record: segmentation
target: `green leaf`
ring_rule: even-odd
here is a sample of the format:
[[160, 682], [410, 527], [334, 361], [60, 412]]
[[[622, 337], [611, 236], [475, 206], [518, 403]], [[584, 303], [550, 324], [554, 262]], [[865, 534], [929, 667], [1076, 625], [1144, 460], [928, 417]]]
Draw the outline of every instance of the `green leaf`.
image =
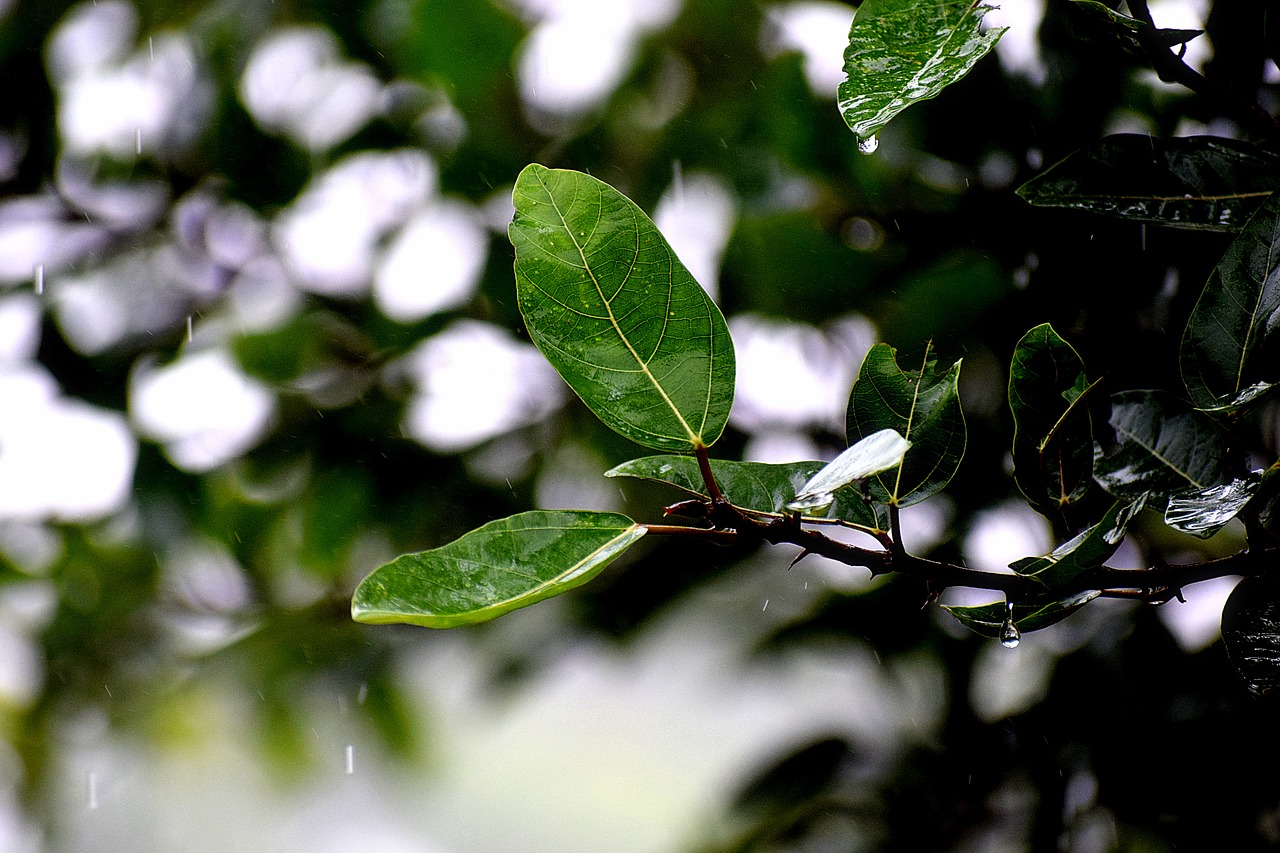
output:
[[[725, 498], [736, 506], [757, 513], [783, 515], [801, 487], [828, 463], [809, 461], [781, 464], [710, 460], [712, 472]], [[625, 477], [667, 483], [694, 497], [707, 498], [705, 484], [695, 460], [685, 456], [654, 456], [631, 460], [605, 473], [606, 477]], [[887, 513], [867, 503], [855, 489], [843, 488], [835, 491], [835, 501], [824, 517], [841, 521], [870, 532], [881, 532], [888, 529]]]
[[1058, 335], [1048, 323], [1029, 330], [1016, 345], [1011, 364], [1008, 394], [1014, 422], [1013, 456], [1015, 481], [1033, 507], [1053, 519], [1060, 519], [1063, 508], [1083, 498], [1091, 483], [1093, 465], [1091, 420], [1084, 400], [1089, 389], [1082, 360], [1072, 346]]
[[869, 481], [871, 498], [883, 503], [904, 506], [920, 502], [944, 488], [957, 470], [964, 453], [967, 435], [958, 392], [959, 360], [942, 375], [936, 374], [936, 363], [928, 358], [928, 347], [919, 369], [904, 372], [897, 364], [895, 350], [881, 342], [870, 349], [864, 359], [850, 398], [847, 416], [847, 435], [851, 445], [880, 430], [893, 429], [911, 444], [900, 466]]
[[1193, 402], [1202, 409], [1233, 409], [1252, 401], [1280, 381], [1280, 196], [1271, 196], [1253, 216], [1214, 269], [1190, 317], [1182, 338], [1180, 356], [1182, 376]]
[[440, 548], [404, 555], [372, 572], [359, 584], [353, 596], [352, 613], [356, 621], [374, 624], [406, 623], [435, 628], [446, 628], [486, 621], [586, 583], [646, 532], [644, 527], [617, 513], [582, 511], [532, 511], [493, 521]]
[[1086, 570], [1103, 565], [1116, 551], [1123, 540], [1128, 523], [1135, 517], [1145, 504], [1145, 495], [1131, 501], [1117, 501], [1098, 523], [1088, 528], [1044, 557], [1028, 558], [1011, 563], [1011, 568], [1017, 573], [1038, 579], [1051, 588], [1067, 583]]
[[1171, 496], [1164, 515], [1165, 524], [1173, 528], [1203, 538], [1209, 538], [1220, 530], [1244, 508], [1257, 492], [1262, 482], [1260, 470], [1245, 478], [1237, 478], [1228, 483], [1203, 489], [1189, 489]]
[[1159, 138], [1135, 134], [1111, 135], [1071, 154], [1019, 188], [1017, 193], [1032, 205], [1065, 208], [1181, 228], [1229, 232], [1238, 231], [1274, 190], [1280, 189], [1280, 157], [1243, 142], [1217, 137]]
[[[1012, 623], [1022, 633], [1047, 627], [1062, 620], [1098, 596], [1100, 592], [1090, 590], [1061, 599], [1048, 598], [1014, 603]], [[990, 604], [973, 606], [942, 605], [946, 610], [965, 626], [981, 636], [999, 640], [1007, 623], [1008, 610], [1005, 601]]]
[[898, 466], [912, 444], [893, 429], [885, 429], [874, 433], [853, 444], [806, 482], [786, 508], [796, 510], [807, 510], [823, 508], [832, 504], [834, 500], [834, 492], [850, 484]]
[[1169, 496], [1187, 489], [1206, 489], [1229, 481], [1240, 466], [1239, 454], [1231, 450], [1229, 434], [1209, 416], [1191, 408], [1173, 395], [1160, 391], [1136, 390], [1113, 394], [1111, 424], [1116, 432], [1118, 447], [1109, 455], [1095, 454], [1095, 479], [1108, 492], [1119, 498], [1136, 498], [1145, 493], [1151, 493], [1150, 501], [1156, 508], [1163, 509]]
[[876, 133], [900, 112], [912, 104], [935, 97], [948, 85], [960, 79], [996, 45], [1004, 29], [981, 30], [981, 18], [992, 8], [972, 0], [865, 0], [856, 12], [844, 57], [847, 80], [838, 87], [838, 108], [864, 151], [874, 150]]
[[513, 195], [516, 213], [508, 232], [514, 248], [517, 296], [531, 339], [589, 408], [608, 426], [645, 447], [676, 452], [712, 444], [722, 433], [731, 407], [735, 375], [733, 347], [725, 321], [716, 305], [683, 266], [652, 222], [634, 203], [603, 182], [577, 172], [547, 169], [534, 163], [520, 172]]
[[1273, 692], [1280, 684], [1280, 579], [1270, 575], [1244, 577], [1235, 587], [1224, 605], [1221, 620], [1221, 631], [1224, 645], [1230, 662], [1252, 693], [1260, 696]]

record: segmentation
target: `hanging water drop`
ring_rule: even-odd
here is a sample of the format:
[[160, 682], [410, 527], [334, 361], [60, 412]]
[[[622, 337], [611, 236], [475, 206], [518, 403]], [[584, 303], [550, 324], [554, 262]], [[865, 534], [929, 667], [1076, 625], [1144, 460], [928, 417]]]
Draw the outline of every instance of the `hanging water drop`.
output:
[[1013, 614], [1014, 608], [1013, 602], [1007, 600], [1006, 605], [1006, 615], [1000, 633], [1000, 641], [1003, 646], [1011, 649], [1015, 648], [1019, 645], [1021, 637], [1020, 631], [1015, 623]]
[[858, 144], [858, 150], [863, 154], [869, 155], [875, 152], [879, 146], [877, 135], [873, 134], [867, 137], [859, 139]]

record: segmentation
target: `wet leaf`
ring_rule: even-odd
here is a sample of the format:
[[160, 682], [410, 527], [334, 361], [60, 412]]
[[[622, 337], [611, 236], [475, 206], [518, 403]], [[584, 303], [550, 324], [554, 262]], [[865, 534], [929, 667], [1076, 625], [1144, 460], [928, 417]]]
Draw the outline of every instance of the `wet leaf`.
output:
[[1071, 154], [1019, 188], [1017, 193], [1032, 205], [1075, 209], [1132, 220], [1183, 228], [1217, 231], [1238, 231], [1274, 190], [1280, 189], [1280, 157], [1246, 143], [1218, 137], [1157, 138], [1138, 134], [1111, 135]]
[[981, 29], [981, 19], [991, 7], [969, 0], [865, 0], [856, 12], [844, 56], [847, 79], [839, 86], [837, 95], [839, 110], [864, 151], [874, 150], [876, 135], [894, 116], [912, 104], [935, 97], [947, 86], [964, 77], [977, 61], [994, 47], [1005, 29]]
[[1161, 29], [1129, 16], [1120, 14], [1097, 0], [1073, 0], [1076, 6], [1107, 26], [1112, 34], [1128, 49], [1137, 53], [1144, 52], [1138, 34], [1151, 36], [1156, 43], [1166, 48], [1184, 44], [1202, 34], [1203, 30], [1185, 29]]
[[[710, 460], [712, 472], [725, 498], [738, 507], [760, 513], [783, 515], [801, 487], [828, 464], [818, 460], [780, 464]], [[625, 477], [667, 483], [694, 497], [707, 498], [706, 489], [696, 461], [686, 456], [654, 456], [631, 460], [605, 473], [605, 477]], [[842, 521], [871, 532], [888, 530], [888, 520], [883, 508], [873, 507], [853, 488], [841, 488], [834, 493], [834, 501], [823, 517]]]
[[874, 433], [853, 444], [806, 482], [787, 507], [796, 510], [818, 509], [830, 505], [834, 500], [834, 492], [855, 482], [898, 466], [911, 444], [893, 429], [885, 429]]
[[353, 596], [352, 615], [356, 621], [375, 624], [406, 623], [435, 628], [446, 628], [486, 621], [587, 583], [646, 532], [644, 527], [617, 513], [580, 511], [532, 511], [493, 521], [440, 548], [404, 555], [372, 572], [359, 584]]
[[1103, 565], [1116, 551], [1123, 540], [1128, 523], [1135, 517], [1145, 504], [1145, 495], [1133, 501], [1116, 501], [1100, 522], [1083, 531], [1046, 556], [1022, 559], [1010, 565], [1016, 573], [1038, 579], [1051, 588], [1067, 583], [1086, 570]]
[[1013, 457], [1015, 481], [1032, 506], [1055, 521], [1061, 519], [1063, 508], [1084, 497], [1091, 483], [1093, 465], [1092, 428], [1085, 396], [1089, 388], [1082, 360], [1072, 346], [1058, 335], [1048, 323], [1029, 330], [1015, 347], [1010, 370], [1008, 394], [1014, 421]]
[[[1048, 599], [1014, 603], [1012, 623], [1021, 632], [1032, 631], [1047, 627], [1062, 620], [1099, 595], [1099, 591], [1087, 591], [1062, 599]], [[1001, 639], [1007, 616], [1007, 606], [1005, 602], [996, 602], [991, 604], [972, 606], [942, 606], [966, 627], [983, 637]]]
[[872, 498], [882, 503], [904, 506], [921, 502], [945, 487], [957, 470], [964, 453], [967, 434], [958, 394], [959, 360], [941, 376], [936, 373], [936, 363], [926, 355], [917, 369], [907, 373], [898, 366], [894, 349], [882, 343], [871, 348], [865, 357], [851, 394], [847, 416], [847, 432], [850, 445], [880, 430], [894, 429], [910, 443], [902, 464], [888, 473], [877, 475], [868, 481]]
[[1203, 538], [1211, 537], [1235, 517], [1256, 494], [1262, 482], [1260, 470], [1249, 477], [1233, 479], [1230, 483], [1202, 489], [1191, 489], [1172, 495], [1166, 508], [1164, 518], [1166, 524], [1175, 529]]
[[1181, 341], [1180, 362], [1183, 379], [1193, 402], [1202, 409], [1231, 410], [1251, 402], [1280, 381], [1280, 196], [1271, 196], [1253, 216], [1214, 269], [1188, 321]]
[[1232, 665], [1253, 694], [1261, 696], [1274, 691], [1280, 684], [1280, 580], [1270, 574], [1243, 578], [1235, 587], [1224, 605], [1221, 620], [1221, 631], [1224, 645]]
[[1229, 434], [1209, 416], [1191, 408], [1173, 395], [1160, 391], [1136, 390], [1113, 394], [1111, 424], [1115, 431], [1119, 446], [1109, 455], [1095, 454], [1095, 479], [1108, 492], [1119, 498], [1135, 498], [1150, 492], [1149, 504], [1163, 510], [1169, 496], [1189, 489], [1206, 489], [1229, 481], [1240, 466], [1239, 454], [1231, 450]]
[[648, 217], [626, 197], [604, 183], [578, 172], [548, 169], [534, 163], [520, 173], [513, 195], [516, 213], [508, 232], [514, 248], [517, 298], [531, 338], [564, 379], [602, 421], [626, 437], [646, 447], [674, 452], [712, 444], [723, 431], [732, 401], [735, 374], [733, 345], [720, 310], [684, 267]]

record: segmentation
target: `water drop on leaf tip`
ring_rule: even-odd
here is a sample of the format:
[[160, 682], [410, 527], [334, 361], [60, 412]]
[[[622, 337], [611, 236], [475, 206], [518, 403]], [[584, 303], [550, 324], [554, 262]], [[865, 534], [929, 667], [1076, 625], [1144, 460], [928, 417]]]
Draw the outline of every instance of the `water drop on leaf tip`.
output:
[[1013, 605], [1011, 601], [1006, 604], [1006, 615], [1000, 633], [1000, 641], [1003, 646], [1011, 649], [1015, 648], [1019, 645], [1021, 637], [1020, 631], [1016, 625], [1013, 618]]
[[873, 134], [867, 137], [859, 139], [858, 144], [858, 150], [864, 154], [872, 154], [878, 149], [878, 140], [877, 135]]

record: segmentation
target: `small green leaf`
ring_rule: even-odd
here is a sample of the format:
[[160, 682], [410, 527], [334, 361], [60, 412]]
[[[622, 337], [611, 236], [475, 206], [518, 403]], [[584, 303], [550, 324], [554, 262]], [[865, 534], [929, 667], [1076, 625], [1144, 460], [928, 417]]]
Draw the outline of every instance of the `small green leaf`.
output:
[[1071, 154], [1019, 188], [1017, 193], [1032, 205], [1066, 208], [1175, 227], [1214, 231], [1239, 231], [1247, 220], [1280, 185], [1280, 157], [1243, 142], [1217, 137], [1159, 138], [1135, 134], [1111, 135]]
[[936, 96], [947, 86], [964, 77], [974, 65], [994, 47], [1005, 29], [981, 30], [981, 19], [992, 7], [970, 0], [864, 0], [855, 15], [844, 56], [847, 80], [838, 87], [838, 106], [845, 121], [856, 135], [863, 151], [874, 150], [876, 134], [896, 115], [910, 105]]
[[[1015, 603], [1012, 622], [1019, 632], [1027, 632], [1037, 630], [1059, 622], [1098, 596], [1100, 592], [1090, 590], [1062, 599], [1041, 599]], [[965, 626], [981, 636], [993, 639], [1001, 639], [1008, 613], [1005, 601], [990, 604], [973, 606], [944, 605], [943, 607]]]
[[372, 572], [359, 584], [353, 596], [352, 613], [356, 621], [374, 624], [409, 623], [438, 629], [482, 622], [559, 594], [589, 581], [647, 531], [625, 516], [616, 513], [581, 511], [532, 511], [493, 521], [440, 548], [404, 555]]
[[[798, 489], [827, 465], [819, 460], [780, 464], [710, 460], [712, 472], [725, 498], [735, 506], [758, 513], [778, 515], [787, 514], [787, 504], [794, 500]], [[695, 460], [685, 456], [654, 456], [631, 460], [605, 473], [605, 477], [625, 477], [667, 483], [694, 497], [707, 498], [706, 488]], [[888, 530], [887, 512], [868, 504], [854, 489], [844, 488], [835, 491], [835, 500], [825, 517], [871, 532]]]
[[1109, 27], [1112, 33], [1127, 49], [1140, 54], [1142, 50], [1139, 34], [1151, 36], [1155, 42], [1166, 48], [1184, 44], [1202, 34], [1203, 30], [1161, 29], [1145, 22], [1119, 13], [1097, 0], [1073, 0], [1075, 5]]
[[850, 484], [898, 466], [912, 444], [893, 429], [885, 429], [874, 433], [853, 444], [806, 482], [786, 508], [796, 510], [820, 509], [834, 502], [834, 492]]
[[1018, 343], [1012, 357], [1008, 394], [1014, 422], [1013, 456], [1015, 481], [1032, 506], [1053, 520], [1061, 520], [1063, 508], [1083, 498], [1091, 483], [1093, 464], [1091, 423], [1084, 397], [1089, 389], [1082, 360], [1072, 346], [1058, 335], [1048, 323], [1029, 330]]
[[1051, 588], [1067, 583], [1086, 570], [1103, 565], [1121, 545], [1128, 524], [1144, 506], [1145, 496], [1132, 501], [1117, 501], [1098, 523], [1088, 528], [1046, 556], [1015, 561], [1010, 567], [1017, 573], [1038, 579]]
[[1185, 328], [1180, 350], [1182, 376], [1193, 402], [1202, 409], [1231, 410], [1252, 401], [1280, 381], [1280, 196], [1272, 196], [1265, 202], [1232, 243], [1211, 274]]
[[735, 371], [733, 346], [721, 311], [683, 266], [653, 223], [634, 203], [608, 185], [578, 172], [548, 169], [534, 163], [518, 176], [513, 196], [516, 212], [508, 234], [514, 247], [517, 298], [532, 341], [591, 410], [607, 425], [644, 447], [679, 452], [710, 445], [722, 434], [732, 402]]
[[1161, 391], [1135, 390], [1113, 394], [1111, 424], [1116, 432], [1118, 447], [1109, 455], [1095, 454], [1095, 479], [1106, 491], [1119, 498], [1135, 498], [1150, 492], [1149, 503], [1163, 511], [1169, 496], [1187, 489], [1206, 489], [1229, 481], [1240, 466], [1239, 454], [1233, 451], [1228, 433], [1205, 413], [1193, 409], [1173, 395]]
[[869, 481], [871, 497], [881, 503], [905, 506], [923, 501], [945, 487], [957, 470], [964, 453], [967, 433], [958, 393], [959, 361], [941, 375], [936, 374], [936, 362], [928, 358], [928, 350], [919, 369], [906, 373], [897, 364], [895, 351], [889, 345], [881, 343], [871, 348], [864, 359], [850, 398], [847, 416], [847, 435], [851, 445], [880, 430], [894, 429], [911, 444], [901, 464], [891, 472], [878, 475]]
[[1225, 603], [1221, 619], [1221, 632], [1228, 659], [1252, 693], [1259, 696], [1273, 692], [1280, 684], [1280, 580], [1272, 575], [1247, 576], [1238, 582]]
[[1164, 518], [1166, 524], [1175, 529], [1203, 538], [1211, 537], [1220, 530], [1244, 508], [1257, 492], [1262, 482], [1261, 471], [1255, 471], [1250, 477], [1233, 479], [1230, 483], [1202, 489], [1189, 489], [1172, 495], [1166, 508]]

